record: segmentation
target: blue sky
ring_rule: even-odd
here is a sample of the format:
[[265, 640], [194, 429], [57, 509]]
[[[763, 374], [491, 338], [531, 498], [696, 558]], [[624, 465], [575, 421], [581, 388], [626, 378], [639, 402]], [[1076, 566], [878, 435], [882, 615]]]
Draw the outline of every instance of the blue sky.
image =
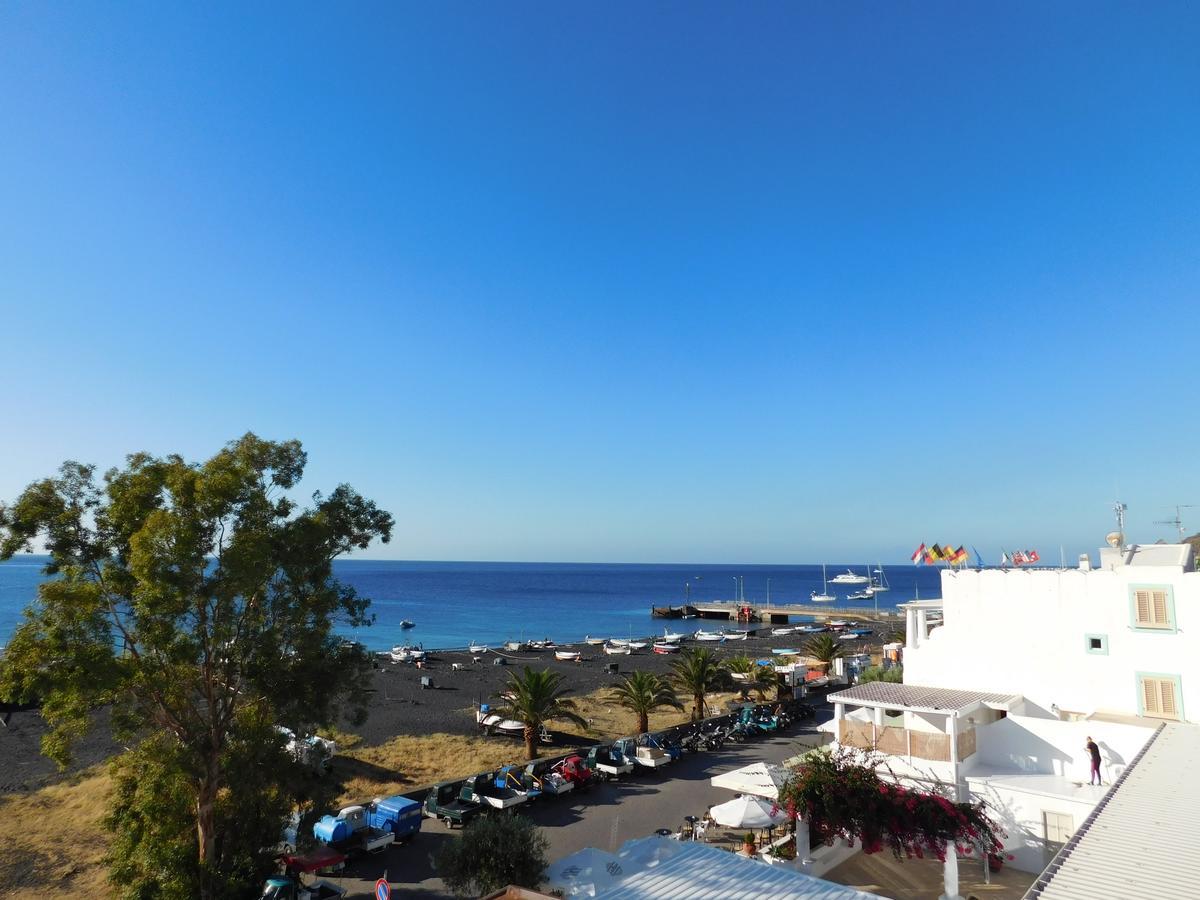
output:
[[1200, 244], [1200, 13], [1187, 4], [352, 4], [28, 4], [0, 8], [0, 297], [7, 376], [0, 491], [6, 499], [68, 457], [109, 465], [136, 449], [202, 458], [245, 430], [306, 442], [312, 489], [346, 480], [396, 513], [397, 539], [375, 554], [400, 558], [811, 563], [905, 558], [920, 540], [972, 543], [989, 558], [1018, 545], [1071, 554], [1100, 545], [1117, 495], [1129, 503], [1132, 538], [1168, 537], [1172, 504], [1198, 502], [1195, 322]]

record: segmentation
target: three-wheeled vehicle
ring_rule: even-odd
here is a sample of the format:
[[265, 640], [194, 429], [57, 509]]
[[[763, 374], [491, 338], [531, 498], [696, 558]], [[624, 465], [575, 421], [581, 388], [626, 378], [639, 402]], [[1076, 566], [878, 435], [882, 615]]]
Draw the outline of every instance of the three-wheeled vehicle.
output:
[[455, 825], [464, 826], [484, 811], [485, 807], [474, 799], [474, 792], [462, 781], [449, 781], [437, 784], [426, 797], [423, 807], [424, 815], [442, 820], [450, 829]]

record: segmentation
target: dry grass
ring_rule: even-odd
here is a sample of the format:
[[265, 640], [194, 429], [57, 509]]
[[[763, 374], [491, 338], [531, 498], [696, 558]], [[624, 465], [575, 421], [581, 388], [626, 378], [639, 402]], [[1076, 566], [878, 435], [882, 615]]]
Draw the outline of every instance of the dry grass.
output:
[[0, 897], [34, 897], [60, 893], [64, 895], [98, 898], [110, 896], [103, 859], [108, 843], [108, 835], [99, 824], [106, 810], [111, 784], [109, 776], [100, 769], [91, 769], [68, 781], [43, 788], [33, 793], [0, 796], [0, 876]]
[[[59, 893], [101, 899], [111, 897], [102, 860], [108, 845], [108, 836], [99, 825], [107, 806], [111, 780], [102, 768], [95, 768], [67, 781], [32, 793], [0, 796], [0, 898], [35, 897]], [[521, 741], [502, 737], [487, 738], [457, 735], [398, 736], [380, 745], [363, 747], [358, 735], [335, 733], [340, 751], [334, 762], [334, 776], [341, 781], [343, 803], [410, 790], [421, 785], [461, 777], [518, 761], [524, 756]], [[608, 700], [608, 688], [576, 698], [577, 705], [589, 722], [588, 735], [597, 738], [631, 735], [636, 726], [635, 715]], [[687, 708], [683, 712], [667, 709], [651, 715], [650, 728], [660, 729], [689, 720]], [[708, 696], [714, 708], [737, 695], [722, 693]]]

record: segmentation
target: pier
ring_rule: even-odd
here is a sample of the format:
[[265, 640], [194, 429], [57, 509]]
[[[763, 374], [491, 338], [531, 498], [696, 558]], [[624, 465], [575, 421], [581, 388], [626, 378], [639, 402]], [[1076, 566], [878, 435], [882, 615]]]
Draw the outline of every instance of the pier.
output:
[[[876, 611], [874, 607], [858, 606], [850, 607], [808, 603], [804, 604], [756, 605], [731, 600], [688, 604], [684, 607], [652, 607], [652, 615], [661, 618], [679, 618], [684, 617], [739, 622], [757, 622], [782, 625], [789, 623], [792, 617], [809, 617], [817, 619], [839, 618], [863, 620], [898, 618], [900, 614], [897, 610], [889, 608]], [[663, 614], [663, 610], [670, 610], [672, 614]]]

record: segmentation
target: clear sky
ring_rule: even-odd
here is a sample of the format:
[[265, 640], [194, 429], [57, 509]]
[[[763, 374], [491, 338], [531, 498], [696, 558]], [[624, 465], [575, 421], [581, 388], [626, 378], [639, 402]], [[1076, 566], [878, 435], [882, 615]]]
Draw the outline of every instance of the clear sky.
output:
[[0, 498], [72, 457], [111, 466], [133, 449], [203, 458], [245, 430], [306, 442], [311, 488], [347, 481], [397, 515], [396, 541], [375, 554], [396, 558], [728, 562], [857, 562], [903, 559], [921, 540], [973, 544], [989, 559], [1017, 546], [1071, 554], [1100, 545], [1117, 495], [1129, 503], [1132, 539], [1169, 538], [1173, 503], [1199, 503], [1196, 327], [1200, 258], [1200, 13], [1193, 3], [483, 3], [225, 4], [28, 2], [0, 6], [0, 304], [6, 391], [0, 437]]

